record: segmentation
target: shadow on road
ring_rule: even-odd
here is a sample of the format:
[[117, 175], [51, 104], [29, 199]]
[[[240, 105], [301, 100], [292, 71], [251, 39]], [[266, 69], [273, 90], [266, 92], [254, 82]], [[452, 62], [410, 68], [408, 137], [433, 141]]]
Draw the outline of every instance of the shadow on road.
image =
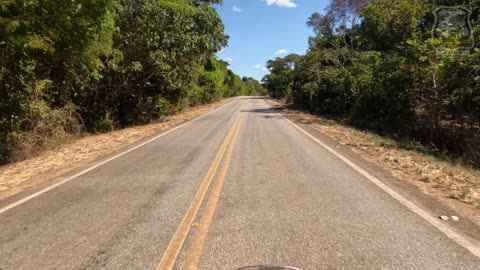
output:
[[242, 99], [262, 99], [260, 100], [265, 99], [269, 99], [269, 97], [265, 96], [245, 96], [243, 97], [239, 97]]
[[268, 119], [276, 119], [281, 118], [281, 116], [277, 114], [280, 113], [285, 109], [281, 107], [274, 107], [272, 108], [260, 109], [242, 110], [242, 112], [253, 113], [264, 114], [263, 117], [263, 118]]
[[253, 109], [241, 110], [241, 112], [258, 113], [266, 114], [269, 113], [281, 113], [283, 110], [284, 109], [280, 107], [277, 107], [273, 108], [257, 109]]

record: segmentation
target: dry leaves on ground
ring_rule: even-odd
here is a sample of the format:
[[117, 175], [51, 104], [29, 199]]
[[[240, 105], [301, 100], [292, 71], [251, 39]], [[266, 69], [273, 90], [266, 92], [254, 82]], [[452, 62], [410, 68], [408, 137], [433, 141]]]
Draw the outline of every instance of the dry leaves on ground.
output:
[[56, 148], [45, 152], [35, 157], [3, 166], [0, 167], [0, 199], [13, 195], [29, 187], [57, 176], [68, 171], [92, 161], [99, 157], [106, 155], [122, 147], [167, 128], [184, 121], [192, 119], [226, 103], [232, 99], [226, 99], [216, 103], [199, 106], [188, 109], [178, 114], [167, 117], [161, 121], [143, 126], [138, 126], [115, 131], [109, 133], [94, 135], [89, 135]]
[[[388, 169], [396, 176], [403, 179], [411, 179], [430, 184], [432, 188], [442, 191], [448, 197], [453, 198], [480, 208], [480, 171], [443, 161], [437, 159], [431, 156], [423, 154], [413, 150], [407, 150], [401, 147], [399, 143], [393, 140], [385, 138], [375, 134], [361, 131], [351, 127], [343, 125], [335, 121], [322, 118], [318, 116], [295, 110], [286, 109], [285, 111], [291, 118], [303, 123], [307, 123], [324, 134], [344, 145], [348, 146], [356, 153]], [[282, 104], [270, 100], [269, 103], [278, 106]]]

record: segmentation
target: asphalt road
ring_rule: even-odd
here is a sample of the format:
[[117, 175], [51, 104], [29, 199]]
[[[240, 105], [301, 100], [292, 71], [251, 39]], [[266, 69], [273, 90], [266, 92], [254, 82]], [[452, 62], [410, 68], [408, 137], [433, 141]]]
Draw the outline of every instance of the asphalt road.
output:
[[[181, 247], [173, 253], [177, 255], [174, 269], [181, 269], [191, 262], [192, 254], [197, 254], [200, 260], [192, 265], [199, 269], [233, 269], [259, 263], [288, 265], [309, 269], [480, 269], [480, 259], [474, 253], [479, 248], [474, 242], [464, 241], [461, 234], [449, 234], [450, 228], [446, 221], [445, 228], [428, 220], [425, 213], [435, 218], [435, 213], [416, 211], [387, 192], [344, 161], [288, 122], [261, 99], [244, 97], [236, 99], [202, 118], [191, 122], [151, 142], [12, 208], [0, 214], [0, 269], [156, 269], [177, 234], [177, 230], [197, 193], [210, 169], [216, 168], [212, 182], [195, 218]], [[10, 200], [0, 202], [1, 209], [11, 204]], [[214, 216], [208, 223], [208, 212]], [[19, 194], [17, 199], [30, 194]]]

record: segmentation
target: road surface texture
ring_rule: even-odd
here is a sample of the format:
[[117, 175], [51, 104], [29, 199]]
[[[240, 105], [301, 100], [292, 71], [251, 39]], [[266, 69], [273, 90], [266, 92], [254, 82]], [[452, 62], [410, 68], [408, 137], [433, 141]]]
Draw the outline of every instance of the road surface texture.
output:
[[[453, 221], [438, 221], [436, 214], [424, 209], [419, 202], [405, 203], [320, 144], [315, 133], [309, 136], [272, 109], [261, 98], [241, 97], [202, 117], [167, 133], [133, 150], [45, 192], [46, 185], [0, 202], [0, 269], [233, 269], [259, 263], [290, 265], [307, 269], [480, 269], [479, 248], [475, 239], [465, 237], [452, 226]], [[70, 176], [66, 176], [49, 183], [54, 184]]]

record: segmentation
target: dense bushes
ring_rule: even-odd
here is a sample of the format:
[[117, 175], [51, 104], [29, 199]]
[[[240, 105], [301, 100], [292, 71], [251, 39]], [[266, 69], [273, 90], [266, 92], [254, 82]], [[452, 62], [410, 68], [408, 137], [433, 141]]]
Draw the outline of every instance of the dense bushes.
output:
[[27, 156], [36, 150], [51, 146], [65, 137], [83, 131], [104, 132], [119, 127], [148, 122], [172, 113], [186, 106], [209, 102], [225, 97], [242, 94], [252, 94], [260, 89], [253, 89], [229, 70], [226, 63], [215, 59], [213, 54], [226, 45], [228, 37], [224, 33], [224, 26], [219, 16], [209, 4], [222, 2], [218, 0], [95, 0], [61, 1], [44, 0], [18, 1], [0, 1], [0, 164]]
[[477, 0], [442, 3], [438, 1], [410, 0], [393, 1], [389, 0], [357, 1], [333, 0], [324, 15], [314, 13], [306, 24], [314, 29], [316, 36], [309, 39], [310, 48], [305, 56], [291, 55], [267, 62], [270, 74], [264, 77], [265, 86], [272, 96], [283, 97], [315, 113], [343, 116], [353, 125], [374, 130], [404, 139], [419, 141], [438, 151], [447, 151], [451, 154], [459, 156], [470, 163], [480, 167], [480, 54], [477, 48], [467, 58], [442, 58], [437, 56], [431, 37], [431, 31], [434, 23], [432, 11], [440, 4], [464, 4], [472, 9], [472, 20], [478, 31], [480, 5]]

